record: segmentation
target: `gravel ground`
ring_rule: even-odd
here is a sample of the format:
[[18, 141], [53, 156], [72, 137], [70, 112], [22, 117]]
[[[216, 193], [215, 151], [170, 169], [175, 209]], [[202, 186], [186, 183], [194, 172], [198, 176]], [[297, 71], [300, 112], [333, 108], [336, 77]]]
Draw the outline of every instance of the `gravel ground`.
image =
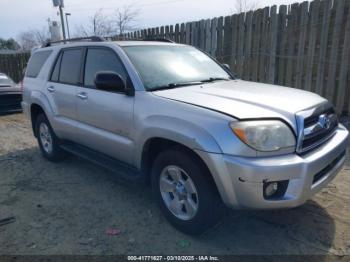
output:
[[[349, 151], [346, 166], [334, 181], [303, 206], [295, 209], [275, 211], [231, 211], [218, 227], [199, 237], [189, 237], [177, 231], [170, 226], [153, 203], [149, 188], [139, 184], [133, 184], [122, 180], [112, 173], [90, 163], [73, 156], [62, 162], [55, 164], [44, 160], [40, 154], [36, 141], [32, 135], [30, 124], [22, 114], [0, 116], [0, 219], [11, 216], [17, 218], [14, 223], [0, 226], [0, 255], [11, 254], [59, 255], [78, 254], [112, 255], [117, 254], [257, 254], [334, 254], [340, 256], [350, 253], [350, 156]], [[120, 234], [110, 236], [105, 232], [110, 228], [120, 229]]]

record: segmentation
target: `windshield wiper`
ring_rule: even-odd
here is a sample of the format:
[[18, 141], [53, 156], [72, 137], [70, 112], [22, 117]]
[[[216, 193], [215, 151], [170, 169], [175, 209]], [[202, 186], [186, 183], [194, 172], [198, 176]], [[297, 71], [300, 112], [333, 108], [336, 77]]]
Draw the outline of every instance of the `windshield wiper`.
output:
[[151, 91], [156, 91], [170, 89], [182, 87], [194, 85], [199, 85], [203, 83], [202, 81], [190, 81], [192, 82], [175, 83], [171, 83], [167, 85], [154, 88], [153, 87]]
[[203, 83], [211, 83], [217, 81], [223, 80], [224, 81], [228, 81], [231, 79], [229, 78], [213, 77], [211, 77], [211, 78], [200, 81]]
[[178, 83], [171, 83], [167, 85], [153, 88], [152, 89], [151, 91], [156, 91], [170, 89], [181, 87], [189, 86], [194, 85], [199, 85], [205, 83], [211, 83], [213, 82], [222, 80], [223, 81], [227, 81], [231, 80], [229, 78], [211, 77], [211, 78], [203, 80], [198, 81], [194, 81]]

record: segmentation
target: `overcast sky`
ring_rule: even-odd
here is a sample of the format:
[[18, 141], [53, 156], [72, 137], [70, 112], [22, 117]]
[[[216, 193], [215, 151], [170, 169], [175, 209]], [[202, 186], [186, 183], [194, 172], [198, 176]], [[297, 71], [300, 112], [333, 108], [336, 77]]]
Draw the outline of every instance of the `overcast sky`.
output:
[[[135, 0], [65, 0], [65, 11], [72, 14], [69, 21], [70, 27], [72, 32], [80, 24], [88, 23], [89, 19], [98, 9], [102, 8], [106, 14], [112, 14], [114, 9], [127, 5], [133, 4], [140, 12], [139, 18], [137, 24], [138, 28], [144, 28], [190, 21], [200, 20], [201, 19], [227, 15], [234, 9], [234, 0]], [[5, 38], [13, 37], [16, 38], [21, 31], [25, 31], [29, 29], [34, 29], [41, 28], [47, 25], [47, 19], [58, 20], [57, 9], [53, 7], [52, 0], [0, 0], [0, 37]], [[272, 5], [289, 4], [303, 1], [297, 0], [266, 0], [262, 1], [258, 1], [260, 7], [268, 6]]]

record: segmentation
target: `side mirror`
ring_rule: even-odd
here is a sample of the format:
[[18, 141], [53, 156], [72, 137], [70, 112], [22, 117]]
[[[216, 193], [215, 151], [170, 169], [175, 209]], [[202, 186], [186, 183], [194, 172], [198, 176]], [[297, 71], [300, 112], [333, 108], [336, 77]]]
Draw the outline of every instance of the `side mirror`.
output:
[[222, 64], [222, 66], [226, 69], [230, 71], [231, 70], [230, 65], [226, 64]]
[[118, 74], [114, 72], [106, 71], [101, 71], [96, 74], [94, 81], [95, 85], [98, 90], [100, 90], [112, 92], [125, 93], [125, 84], [121, 76]]

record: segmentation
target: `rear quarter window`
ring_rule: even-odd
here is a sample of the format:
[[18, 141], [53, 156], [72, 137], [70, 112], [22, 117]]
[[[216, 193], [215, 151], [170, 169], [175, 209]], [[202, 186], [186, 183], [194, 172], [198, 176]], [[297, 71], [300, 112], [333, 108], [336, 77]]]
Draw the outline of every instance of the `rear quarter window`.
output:
[[54, 82], [58, 82], [59, 78], [59, 73], [62, 56], [62, 54], [61, 52], [57, 60], [56, 61], [55, 65], [52, 72], [51, 78], [50, 80]]
[[31, 57], [28, 63], [28, 64], [25, 76], [34, 78], [37, 77], [43, 66], [46, 61], [52, 52], [51, 50], [49, 51], [43, 51], [34, 53]]

